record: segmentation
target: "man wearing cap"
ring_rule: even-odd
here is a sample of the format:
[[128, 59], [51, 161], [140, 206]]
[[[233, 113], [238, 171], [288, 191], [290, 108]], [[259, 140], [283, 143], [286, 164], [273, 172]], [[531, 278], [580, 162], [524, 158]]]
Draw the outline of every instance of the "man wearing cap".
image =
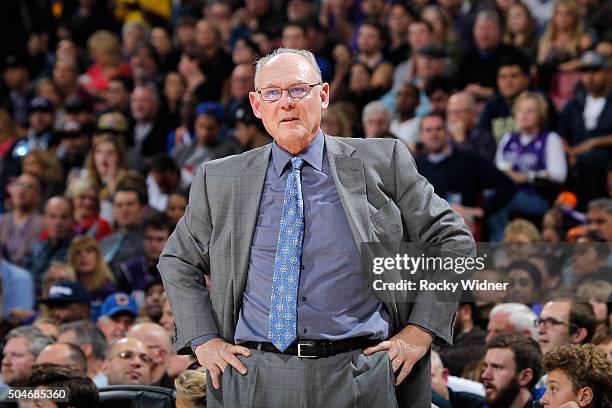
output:
[[235, 136], [241, 146], [245, 151], [260, 147], [272, 142], [272, 140], [266, 131], [262, 122], [255, 117], [250, 106], [243, 106], [236, 110], [235, 115]]
[[71, 170], [78, 173], [82, 168], [86, 157], [89, 151], [91, 139], [91, 135], [85, 130], [79, 122], [71, 120], [67, 120], [59, 131], [60, 143], [56, 151], [56, 157], [62, 165], [65, 175], [69, 174]]
[[117, 292], [108, 296], [105, 300], [101, 308], [99, 317], [96, 324], [103, 332], [107, 341], [110, 343], [124, 337], [129, 329], [134, 323], [135, 319], [138, 315], [138, 307], [135, 299], [126, 293], [122, 292]]
[[192, 143], [177, 145], [173, 150], [171, 154], [177, 164], [181, 169], [181, 185], [186, 187], [190, 185], [193, 179], [197, 166], [208, 161], [227, 156], [238, 152], [238, 148], [235, 143], [221, 138], [221, 132], [224, 122], [224, 115], [222, 106], [215, 102], [202, 102], [195, 107], [195, 118], [194, 125], [195, 135]]
[[65, 281], [54, 284], [50, 289], [48, 296], [40, 302], [46, 304], [49, 308], [51, 317], [59, 324], [67, 323], [79, 320], [88, 319], [90, 315], [90, 296], [86, 289], [78, 282], [69, 281]]
[[612, 157], [610, 150], [612, 143], [612, 83], [610, 79], [610, 66], [607, 58], [595, 51], [586, 51], [581, 59], [581, 72], [580, 81], [584, 89], [580, 91], [565, 105], [559, 121], [558, 132], [568, 143], [570, 147], [567, 151], [569, 158], [569, 163], [575, 168], [578, 182], [575, 187], [579, 200], [579, 208], [584, 209], [587, 203], [593, 199], [606, 196], [606, 167]]

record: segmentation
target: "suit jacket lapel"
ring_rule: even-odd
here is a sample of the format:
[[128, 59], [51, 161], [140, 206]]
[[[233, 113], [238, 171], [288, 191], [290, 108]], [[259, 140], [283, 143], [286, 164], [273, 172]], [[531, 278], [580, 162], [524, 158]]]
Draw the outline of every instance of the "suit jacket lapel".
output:
[[246, 286], [247, 280], [247, 275], [250, 256], [250, 250], [255, 229], [266, 175], [271, 152], [271, 143], [261, 148], [262, 152], [253, 155], [248, 159], [241, 163], [243, 177], [241, 177], [238, 183], [239, 201], [239, 220], [234, 220], [232, 232], [232, 237], [234, 248], [238, 248], [241, 254], [246, 254], [246, 262], [241, 262], [239, 266], [232, 271], [234, 282], [237, 286], [239, 293], [243, 292]]
[[351, 146], [341, 141], [340, 139], [325, 135], [325, 141], [332, 177], [335, 183], [348, 221], [354, 238], [360, 252], [361, 250], [361, 243], [371, 241], [371, 236], [366, 188], [366, 184], [363, 159], [356, 157], [352, 157], [356, 150]]

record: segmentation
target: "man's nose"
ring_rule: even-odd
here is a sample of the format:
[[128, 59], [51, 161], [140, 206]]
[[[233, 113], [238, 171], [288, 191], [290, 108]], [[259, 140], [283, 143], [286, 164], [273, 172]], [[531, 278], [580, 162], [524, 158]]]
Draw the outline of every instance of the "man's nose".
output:
[[295, 100], [290, 94], [288, 90], [284, 89], [279, 100], [279, 104], [280, 103], [282, 107], [293, 107], [295, 104]]

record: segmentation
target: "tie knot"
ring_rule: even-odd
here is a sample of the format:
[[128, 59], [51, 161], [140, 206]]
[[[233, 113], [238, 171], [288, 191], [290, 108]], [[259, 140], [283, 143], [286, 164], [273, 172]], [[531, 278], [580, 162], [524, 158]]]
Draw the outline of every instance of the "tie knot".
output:
[[296, 170], [301, 170], [304, 164], [304, 160], [298, 157], [291, 158], [292, 170], [298, 169]]

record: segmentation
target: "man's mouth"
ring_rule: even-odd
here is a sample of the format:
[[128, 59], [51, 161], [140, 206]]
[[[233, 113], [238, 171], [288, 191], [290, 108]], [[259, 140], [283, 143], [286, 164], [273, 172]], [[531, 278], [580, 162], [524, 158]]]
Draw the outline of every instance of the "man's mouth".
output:
[[298, 118], [286, 118], [282, 120], [281, 119], [281, 123], [290, 123], [298, 120]]

